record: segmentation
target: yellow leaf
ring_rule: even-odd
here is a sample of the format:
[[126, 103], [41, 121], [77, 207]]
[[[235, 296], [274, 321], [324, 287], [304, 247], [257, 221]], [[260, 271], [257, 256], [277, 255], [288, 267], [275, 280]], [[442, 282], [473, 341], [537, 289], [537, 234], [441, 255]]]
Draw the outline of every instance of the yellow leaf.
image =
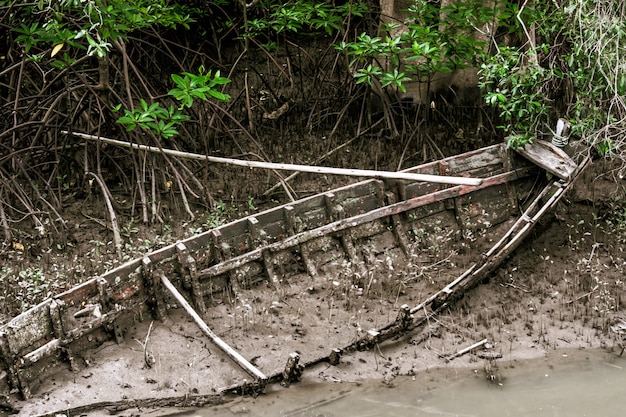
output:
[[25, 249], [23, 244], [22, 244], [18, 242], [12, 242], [12, 245], [13, 249], [19, 251], [24, 252]]
[[61, 43], [54, 46], [51, 53], [51, 57], [53, 57], [63, 48], [64, 44], [65, 43]]

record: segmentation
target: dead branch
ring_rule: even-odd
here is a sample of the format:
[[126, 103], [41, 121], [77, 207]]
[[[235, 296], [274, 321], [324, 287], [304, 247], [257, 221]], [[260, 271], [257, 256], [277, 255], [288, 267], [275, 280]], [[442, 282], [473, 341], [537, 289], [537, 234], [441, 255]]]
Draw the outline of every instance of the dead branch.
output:
[[113, 241], [117, 252], [119, 256], [121, 253], [121, 238], [120, 231], [115, 211], [111, 202], [111, 197], [110, 192], [108, 188], [102, 179], [96, 174], [88, 171], [84, 175], [90, 175], [93, 177], [100, 187], [107, 207], [111, 223], [113, 232]]
[[10, 228], [8, 224], [8, 222], [4, 208], [4, 196], [5, 192], [3, 188], [1, 191], [0, 189], [0, 222], [2, 226], [4, 233], [5, 237], [5, 241], [10, 242], [12, 239], [12, 233]]

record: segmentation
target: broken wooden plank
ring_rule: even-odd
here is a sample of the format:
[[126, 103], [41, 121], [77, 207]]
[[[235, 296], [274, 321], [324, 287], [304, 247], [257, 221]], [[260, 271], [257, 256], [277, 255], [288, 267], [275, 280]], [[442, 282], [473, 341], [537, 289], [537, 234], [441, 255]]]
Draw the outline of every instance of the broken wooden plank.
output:
[[[154, 264], [150, 258], [146, 256], [142, 260], [141, 274], [147, 294], [147, 302], [151, 310], [154, 317], [158, 320], [163, 320], [166, 315], [166, 310], [163, 299], [159, 293], [160, 286], [157, 284], [158, 282], [153, 270], [154, 268]], [[121, 339], [115, 334], [119, 344]]]
[[244, 370], [252, 376], [262, 381], [267, 380], [267, 377], [258, 369], [231, 347], [212, 331], [200, 316], [191, 306], [183, 296], [168, 279], [168, 278], [161, 274], [160, 278], [162, 283], [165, 287], [181, 305], [192, 318], [204, 334], [211, 339], [211, 341]]
[[16, 363], [17, 355], [15, 355], [11, 348], [8, 339], [7, 331], [2, 331], [0, 334], [0, 359], [3, 363], [3, 369], [8, 373], [8, 381], [13, 388], [18, 389], [24, 400], [28, 400], [31, 396], [30, 388], [27, 382], [22, 377]]
[[[251, 215], [248, 219], [248, 231], [250, 239], [250, 246], [254, 248], [258, 247], [262, 247], [266, 244], [264, 238], [265, 234], [257, 218]], [[269, 281], [276, 291], [280, 291], [281, 285], [280, 280], [274, 269], [272, 258], [268, 251], [262, 251], [261, 258]]]
[[[400, 218], [400, 214], [395, 214], [391, 216], [391, 223], [393, 230], [394, 235], [397, 240], [402, 251], [407, 257], [410, 253], [409, 246], [409, 241], [405, 230]], [[394, 194], [389, 191], [386, 195], [386, 199], [388, 204], [395, 204], [397, 201]]]
[[563, 180], [569, 181], [579, 166], [564, 151], [551, 143], [540, 140], [536, 140], [514, 150], [520, 154], [542, 168]]
[[[314, 278], [317, 276], [317, 270], [312, 260], [306, 243], [304, 243], [299, 246], [299, 251], [305, 266], [309, 275]], [[296, 234], [296, 221], [294, 212], [295, 208], [290, 205], [285, 206], [283, 212], [286, 224], [286, 230], [289, 236], [292, 236]]]

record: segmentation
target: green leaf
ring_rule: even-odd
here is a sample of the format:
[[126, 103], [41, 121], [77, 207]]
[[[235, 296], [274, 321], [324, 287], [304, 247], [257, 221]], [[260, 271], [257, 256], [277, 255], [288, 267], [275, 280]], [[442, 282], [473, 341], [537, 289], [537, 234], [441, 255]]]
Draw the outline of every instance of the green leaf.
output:
[[226, 94], [224, 94], [216, 90], [210, 90], [209, 93], [211, 96], [221, 101], [228, 101], [230, 100], [230, 96]]

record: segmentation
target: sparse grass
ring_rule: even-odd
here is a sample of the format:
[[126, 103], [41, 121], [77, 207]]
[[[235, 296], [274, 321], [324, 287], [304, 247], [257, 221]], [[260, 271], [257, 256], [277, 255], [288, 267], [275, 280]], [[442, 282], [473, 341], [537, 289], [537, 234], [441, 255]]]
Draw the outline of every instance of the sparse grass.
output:
[[623, 191], [611, 199], [604, 202], [601, 205], [598, 210], [598, 215], [594, 215], [596, 221], [598, 225], [603, 232], [605, 234], [614, 236], [617, 242], [621, 244], [626, 244], [626, 190], [621, 190]]

